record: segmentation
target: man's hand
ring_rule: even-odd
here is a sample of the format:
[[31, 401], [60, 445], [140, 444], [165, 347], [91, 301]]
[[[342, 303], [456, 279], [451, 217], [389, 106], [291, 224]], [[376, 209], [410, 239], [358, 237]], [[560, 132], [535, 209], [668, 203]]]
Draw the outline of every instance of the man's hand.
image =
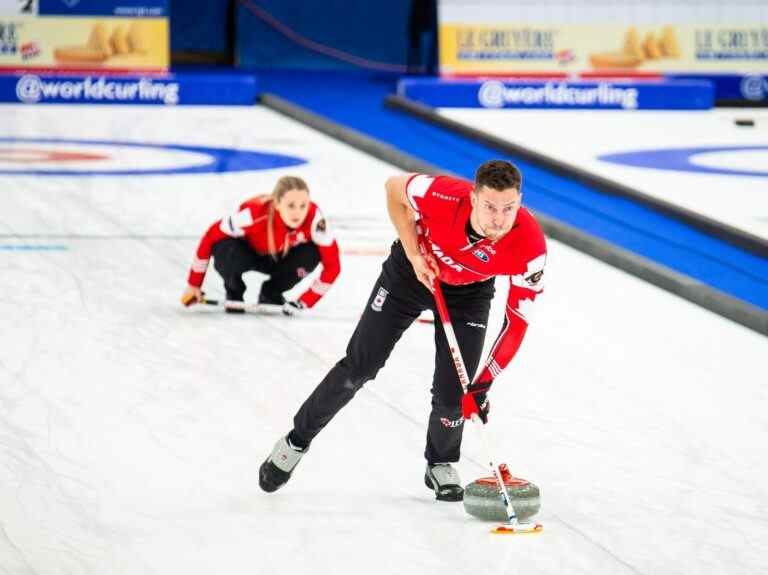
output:
[[287, 301], [283, 306], [282, 310], [284, 315], [289, 316], [293, 316], [298, 314], [305, 310], [306, 308], [305, 304], [299, 300], [294, 301]]
[[471, 420], [473, 415], [477, 415], [485, 425], [488, 420], [488, 414], [490, 410], [490, 403], [487, 397], [487, 393], [491, 386], [491, 382], [473, 383], [468, 386], [467, 391], [462, 397], [462, 413], [465, 420]]
[[433, 282], [438, 275], [439, 271], [436, 261], [431, 254], [424, 254], [418, 253], [409, 258], [414, 270], [414, 272], [418, 280], [430, 290], [430, 292], [433, 292]]
[[198, 303], [202, 302], [203, 298], [203, 294], [200, 287], [188, 285], [181, 297], [181, 303], [185, 306], [189, 306]]
[[386, 182], [385, 186], [387, 197], [387, 205], [389, 216], [397, 232], [407, 257], [413, 267], [417, 279], [432, 292], [432, 283], [438, 274], [437, 263], [431, 254], [422, 253], [416, 222], [417, 216], [408, 199], [406, 190], [408, 181], [416, 174], [406, 174], [390, 177]]

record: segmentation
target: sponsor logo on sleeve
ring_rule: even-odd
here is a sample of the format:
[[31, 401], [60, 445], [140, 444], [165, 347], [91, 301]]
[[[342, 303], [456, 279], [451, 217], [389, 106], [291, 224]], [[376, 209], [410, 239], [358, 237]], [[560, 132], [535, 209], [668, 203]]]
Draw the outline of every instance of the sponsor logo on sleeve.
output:
[[327, 247], [332, 245], [334, 241], [334, 237], [332, 232], [331, 227], [319, 209], [318, 209], [314, 217], [310, 232], [312, 240], [317, 246]]
[[544, 269], [546, 258], [546, 254], [542, 254], [528, 262], [525, 272], [509, 276], [511, 284], [518, 287], [525, 288], [538, 293], [542, 291], [544, 287]]
[[432, 191], [432, 196], [436, 198], [441, 200], [455, 202], [459, 202], [461, 198], [454, 196], [452, 196], [438, 192], [437, 192]]
[[543, 276], [543, 270], [540, 270], [526, 277], [525, 281], [529, 286], [534, 287], [538, 285], [541, 280]]

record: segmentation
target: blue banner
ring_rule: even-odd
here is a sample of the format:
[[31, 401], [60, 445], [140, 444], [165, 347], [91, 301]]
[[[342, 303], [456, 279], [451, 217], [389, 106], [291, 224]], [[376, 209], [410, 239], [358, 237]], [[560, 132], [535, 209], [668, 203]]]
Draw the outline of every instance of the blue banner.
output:
[[706, 80], [712, 82], [715, 88], [715, 100], [729, 100], [759, 103], [768, 103], [768, 71], [764, 74], [669, 74], [665, 76], [678, 80]]
[[8, 102], [34, 104], [134, 104], [157, 105], [254, 105], [257, 94], [257, 84], [255, 76], [248, 74], [177, 74], [166, 76], [113, 76], [93, 75], [83, 76], [26, 74], [22, 75], [0, 75], [0, 102]]
[[39, 16], [109, 16], [139, 18], [144, 17], [164, 17], [168, 15], [168, 0], [39, 0], [38, 11]]
[[584, 81], [572, 82], [555, 80], [547, 81], [485, 80], [445, 80], [429, 78], [400, 79], [397, 91], [400, 95], [433, 107], [503, 108], [560, 109], [607, 109], [630, 110], [669, 109], [711, 109], [714, 104], [714, 90], [710, 81]]

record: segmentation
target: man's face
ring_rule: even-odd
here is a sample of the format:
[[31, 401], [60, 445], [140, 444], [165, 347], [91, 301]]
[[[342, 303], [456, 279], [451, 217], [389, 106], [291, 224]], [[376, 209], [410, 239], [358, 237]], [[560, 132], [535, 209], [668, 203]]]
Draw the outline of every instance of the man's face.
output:
[[481, 234], [492, 240], [497, 240], [504, 236], [512, 227], [515, 222], [518, 211], [521, 205], [522, 194], [514, 187], [499, 191], [484, 186], [474, 190], [471, 195], [472, 211], [472, 223]]

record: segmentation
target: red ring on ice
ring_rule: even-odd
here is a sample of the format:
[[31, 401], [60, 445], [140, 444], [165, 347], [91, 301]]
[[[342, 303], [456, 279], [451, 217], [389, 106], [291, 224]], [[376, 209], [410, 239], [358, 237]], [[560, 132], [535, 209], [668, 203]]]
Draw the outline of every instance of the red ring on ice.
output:
[[109, 155], [91, 153], [58, 151], [46, 150], [27, 148], [16, 148], [14, 149], [0, 149], [0, 162], [25, 163], [48, 162], [66, 162], [97, 161], [109, 159]]

